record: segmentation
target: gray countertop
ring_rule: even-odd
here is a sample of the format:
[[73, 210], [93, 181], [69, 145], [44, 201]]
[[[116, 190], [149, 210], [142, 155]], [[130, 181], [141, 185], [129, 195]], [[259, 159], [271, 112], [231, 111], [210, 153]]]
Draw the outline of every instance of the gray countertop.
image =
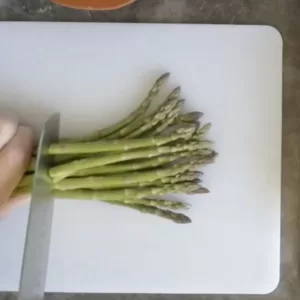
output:
[[[211, 295], [207, 296], [201, 295], [186, 296], [176, 295], [111, 295], [53, 294], [47, 295], [47, 299], [56, 300], [70, 299], [75, 300], [93, 299], [144, 300], [194, 299], [209, 300], [251, 300], [265, 299], [274, 300], [285, 299], [289, 300], [300, 299], [300, 276], [299, 272], [300, 246], [300, 114], [300, 0], [294, 0], [155, 0], [139, 0], [134, 4], [126, 8], [111, 12], [101, 12], [77, 11], [50, 4], [48, 0], [0, 0], [0, 20], [49, 21], [122, 22], [155, 22], [178, 23], [268, 24], [277, 27], [282, 34], [284, 41], [284, 84], [283, 107], [283, 133], [282, 222], [281, 263], [281, 280], [279, 286], [272, 294], [265, 296], [232, 296]], [[0, 293], [0, 300], [15, 299], [15, 295], [8, 293]]]

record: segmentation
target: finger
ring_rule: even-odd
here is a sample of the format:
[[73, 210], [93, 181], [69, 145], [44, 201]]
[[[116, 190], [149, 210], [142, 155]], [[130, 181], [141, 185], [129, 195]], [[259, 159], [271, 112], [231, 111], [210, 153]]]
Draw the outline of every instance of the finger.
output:
[[13, 138], [16, 133], [18, 129], [18, 121], [15, 115], [5, 113], [4, 115], [3, 112], [0, 116], [0, 150]]
[[0, 207], [0, 218], [4, 218], [6, 217], [17, 207], [29, 204], [30, 203], [31, 195], [29, 194], [22, 194], [24, 195], [19, 195], [11, 198], [5, 203]]
[[26, 194], [15, 196], [11, 198], [10, 197], [10, 202], [12, 203], [14, 207], [21, 206], [29, 204], [31, 199], [31, 195], [29, 194], [30, 193]]
[[13, 208], [14, 204], [9, 201], [7, 201], [7, 202], [3, 204], [0, 208], [0, 218], [4, 218], [7, 217]]
[[28, 127], [24, 126], [20, 126], [16, 134], [8, 144], [4, 147], [0, 153], [0, 206], [1, 208], [1, 203], [5, 203], [9, 198], [11, 194], [21, 179], [28, 165], [31, 156], [33, 145], [33, 134], [32, 130]]

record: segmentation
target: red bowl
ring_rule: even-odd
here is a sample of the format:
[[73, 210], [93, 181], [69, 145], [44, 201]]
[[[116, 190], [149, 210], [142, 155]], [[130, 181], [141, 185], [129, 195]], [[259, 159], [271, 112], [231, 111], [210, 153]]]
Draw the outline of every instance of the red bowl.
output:
[[52, 2], [68, 7], [77, 9], [94, 10], [112, 10], [120, 8], [130, 4], [136, 1], [137, 0], [52, 0]]

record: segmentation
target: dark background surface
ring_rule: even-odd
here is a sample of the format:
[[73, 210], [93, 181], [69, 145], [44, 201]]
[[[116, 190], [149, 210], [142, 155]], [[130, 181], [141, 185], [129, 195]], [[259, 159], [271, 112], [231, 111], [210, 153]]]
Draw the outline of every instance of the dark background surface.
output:
[[[188, 300], [257, 300], [261, 299], [278, 300], [300, 300], [300, 280], [299, 269], [300, 247], [300, 114], [300, 0], [163, 0], [139, 0], [134, 4], [126, 8], [111, 12], [79, 11], [61, 7], [52, 4], [47, 0], [0, 0], [0, 21], [67, 21], [90, 22], [138, 22], [191, 23], [251, 24], [266, 24], [274, 26], [281, 32], [284, 42], [284, 76], [283, 119], [282, 202], [282, 231], [281, 254], [281, 280], [279, 286], [272, 294], [264, 296], [214, 295], [131, 295], [51, 294], [47, 295], [46, 300], [94, 300], [98, 299], [119, 300], [168, 300], [172, 299], [179, 300], [183, 299]], [[0, 293], [0, 300], [14, 300], [17, 295], [9, 293]], [[3, 44], [5, 41], [4, 37], [0, 37]]]

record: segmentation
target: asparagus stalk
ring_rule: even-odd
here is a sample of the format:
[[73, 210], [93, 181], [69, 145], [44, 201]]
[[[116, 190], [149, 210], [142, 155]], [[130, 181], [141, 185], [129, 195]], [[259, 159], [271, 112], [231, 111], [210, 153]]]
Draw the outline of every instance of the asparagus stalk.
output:
[[[182, 214], [171, 212], [173, 211], [159, 209], [160, 207], [164, 208], [175, 209], [185, 209], [189, 208], [189, 204], [184, 202], [163, 200], [159, 199], [144, 198], [142, 199], [129, 199], [110, 201], [104, 201], [106, 202], [117, 205], [128, 207], [142, 212], [156, 215], [166, 219], [172, 220], [176, 223], [189, 223], [192, 221], [188, 217]], [[31, 193], [31, 185], [26, 187], [17, 189], [14, 191], [12, 196], [15, 197], [21, 195], [26, 195]]]
[[28, 175], [24, 175], [20, 182], [19, 183], [17, 187], [17, 188], [21, 188], [29, 186], [31, 186], [33, 181], [33, 175], [29, 174]]
[[[106, 166], [96, 167], [81, 170], [72, 175], [72, 177], [82, 177], [92, 175], [112, 174], [114, 173], [130, 171], [153, 168], [173, 161], [182, 157], [193, 156], [204, 156], [209, 155], [214, 152], [209, 149], [203, 149], [201, 150], [190, 151], [188, 152], [176, 153], [172, 155], [161, 156], [150, 159], [139, 160], [134, 160], [128, 163], [119, 163]], [[70, 155], [60, 155], [54, 156], [54, 165], [58, 165], [80, 159], [87, 158], [91, 158], [95, 157], [95, 154], [91, 153], [90, 154]], [[99, 155], [96, 156], [99, 157]]]
[[182, 152], [166, 155], [150, 158], [149, 159], [135, 160], [128, 163], [119, 163], [90, 168], [81, 170], [72, 175], [72, 177], [81, 177], [93, 175], [104, 175], [118, 173], [122, 173], [126, 172], [131, 171], [150, 169], [170, 163], [182, 157], [195, 156], [202, 153], [196, 150], [192, 152]]
[[182, 224], [186, 224], [191, 223], [191, 219], [185, 215], [180, 213], [176, 213], [169, 210], [165, 210], [155, 207], [146, 205], [134, 204], [128, 204], [120, 202], [110, 202], [111, 204], [115, 204], [131, 208], [139, 211], [142, 213], [146, 213], [155, 215], [172, 221], [176, 223]]
[[[151, 185], [149, 184], [160, 186], [158, 185], [168, 184], [172, 184], [182, 182], [189, 182], [200, 183], [200, 181], [199, 177], [200, 177], [202, 173], [201, 172], [193, 171], [187, 171], [187, 172], [176, 174], [178, 175], [170, 176], [158, 179], [156, 181], [148, 183], [148, 182], [144, 184]], [[143, 182], [142, 185], [143, 187]]]
[[[142, 125], [140, 126], [134, 131], [126, 135], [126, 139], [134, 138], [139, 136], [155, 127], [159, 122], [164, 120], [169, 113], [177, 106], [179, 101], [178, 99], [180, 92], [180, 87], [176, 87], [170, 94], [165, 102], [151, 115], [145, 119], [144, 120]], [[181, 100], [182, 104], [184, 100]]]
[[[197, 131], [199, 127], [199, 123], [197, 122], [193, 123], [195, 124], [188, 123], [174, 124], [169, 124], [172, 125], [167, 127], [158, 135], [161, 136], [167, 136], [172, 135], [177, 132], [177, 130], [183, 127], [184, 126], [194, 126], [195, 130], [193, 135], [191, 136], [193, 137]], [[153, 136], [153, 133], [150, 133], [149, 136]], [[194, 140], [196, 140], [195, 138]]]
[[[61, 190], [74, 190], [79, 188], [100, 189], [127, 188], [125, 187], [143, 187], [150, 186], [157, 187], [162, 186], [167, 183], [169, 184], [172, 183], [187, 182], [200, 183], [199, 176], [203, 173], [195, 171], [187, 171], [189, 172], [182, 173], [173, 176], [169, 176], [152, 181], [153, 180], [138, 180], [136, 181], [132, 180], [130, 181], [126, 179], [128, 175], [131, 179], [135, 174], [139, 179], [144, 178], [139, 176], [139, 173], [125, 173], [122, 177], [121, 175], [113, 176], [107, 176], [103, 177], [97, 176], [81, 178], [69, 178], [65, 179], [53, 184], [53, 188]], [[32, 186], [33, 175], [25, 175], [20, 182], [17, 187], [17, 189], [20, 189]]]
[[180, 127], [174, 134], [167, 136], [148, 138], [144, 138], [128, 140], [101, 141], [97, 142], [79, 143], [55, 143], [51, 145], [48, 150], [47, 154], [52, 155], [77, 154], [100, 153], [104, 152], [121, 151], [127, 151], [133, 149], [141, 148], [145, 148], [153, 146], [160, 146], [179, 139], [188, 139], [194, 134], [195, 130], [195, 125], [192, 124]]
[[194, 123], [198, 121], [198, 119], [202, 117], [203, 115], [203, 113], [201, 112], [196, 111], [188, 113], [178, 116], [179, 117], [175, 120], [178, 121], [180, 123]]
[[19, 187], [17, 186], [14, 191], [13, 191], [11, 196], [12, 198], [18, 196], [30, 194], [32, 190], [32, 185], [30, 184], [31, 185], [22, 186], [24, 187]]
[[[174, 164], [168, 168], [164, 168], [147, 171], [131, 172], [123, 174], [112, 175], [102, 176], [93, 176], [81, 178], [67, 178], [53, 184], [55, 189], [64, 190], [85, 189], [109, 189], [130, 186], [138, 186], [139, 183], [152, 182], [161, 179], [161, 182], [164, 183], [163, 178], [172, 176], [187, 171], [196, 162], [192, 161], [188, 164]], [[168, 182], [169, 180], [165, 181]]]
[[185, 176], [180, 177], [180, 176], [176, 177], [165, 177], [167, 178], [157, 180], [153, 182], [141, 182], [136, 184], [132, 184], [134, 183], [125, 186], [121, 186], [118, 188], [128, 188], [135, 187], [139, 188], [144, 187], [161, 187], [165, 184], [176, 183], [198, 183], [198, 184], [202, 181], [198, 178], [196, 178], [192, 180], [188, 178], [188, 180], [185, 180]]
[[189, 169], [189, 171], [197, 171], [198, 168], [204, 165], [210, 164], [213, 163], [217, 155], [217, 153], [213, 151], [208, 155], [204, 156], [199, 156], [199, 157], [196, 163], [192, 164]]
[[[64, 155], [53, 155], [52, 160], [53, 158], [52, 163], [54, 165], [58, 165], [64, 163], [70, 162], [74, 160], [84, 158], [90, 157], [93, 155], [89, 154], [68, 154]], [[28, 173], [30, 173], [34, 171], [35, 170], [35, 166], [31, 166], [25, 171]], [[36, 164], [36, 158], [34, 157], [32, 157], [32, 163]], [[68, 140], [68, 143], [72, 143], [72, 140]]]
[[166, 208], [175, 210], [180, 209], [187, 209], [191, 206], [187, 203], [178, 201], [174, 201], [162, 199], [142, 198], [140, 199], [125, 199], [118, 201], [114, 201], [116, 202], [120, 202], [126, 204], [134, 204], [145, 205], [160, 208]]
[[79, 171], [84, 169], [106, 165], [114, 163], [142, 158], [150, 158], [164, 154], [174, 153], [178, 152], [193, 151], [198, 150], [205, 149], [209, 147], [211, 143], [207, 141], [203, 141], [199, 142], [190, 142], [186, 144], [183, 144], [171, 146], [163, 146], [152, 148], [113, 154], [101, 157], [80, 159], [74, 161], [50, 168], [49, 173], [50, 177], [56, 182], [70, 176], [75, 173]]
[[158, 135], [165, 130], [168, 126], [172, 124], [179, 114], [183, 104], [183, 100], [180, 100], [174, 108], [167, 116], [165, 120], [161, 121], [157, 127], [155, 127], [153, 131], [151, 131], [150, 135], [156, 136]]
[[169, 73], [165, 73], [157, 79], [152, 87], [148, 93], [147, 97], [144, 100], [136, 110], [131, 113], [125, 118], [117, 123], [111, 126], [99, 130], [91, 135], [81, 139], [74, 140], [74, 142], [94, 141], [100, 139], [105, 138], [121, 129], [135, 120], [146, 113], [151, 104], [151, 103], [160, 91], [165, 82], [167, 81], [170, 75]]
[[53, 161], [54, 161], [54, 165], [56, 165], [72, 161], [76, 159], [78, 159], [88, 157], [84, 154], [78, 155], [74, 154], [70, 155], [66, 154], [67, 155], [58, 155], [54, 156]]
[[[179, 209], [187, 209], [191, 206], [188, 203], [179, 201], [175, 201], [163, 199], [156, 199], [150, 198], [144, 197], [146, 198], [135, 198], [127, 199], [115, 200], [115, 202], [122, 202], [126, 204], [136, 204], [147, 205], [155, 207], [174, 209], [176, 210]], [[30, 194], [31, 192], [32, 187], [31, 185], [27, 185], [27, 186], [17, 188], [13, 193], [13, 197], [23, 194]], [[110, 202], [112, 201], [108, 201], [106, 202]]]
[[207, 133], [211, 128], [211, 123], [206, 123], [208, 124], [205, 124], [201, 127], [198, 128], [193, 136], [194, 139], [201, 140]]
[[[118, 139], [126, 137], [133, 132], [137, 130], [145, 124], [145, 122], [149, 122], [155, 115], [159, 113], [159, 116], [162, 117], [162, 113], [163, 107], [168, 106], [164, 109], [166, 110], [170, 110], [173, 105], [175, 105], [175, 104], [178, 99], [180, 92], [180, 87], [176, 87], [170, 94], [167, 99], [165, 103], [164, 103], [153, 113], [148, 117], [146, 119], [143, 117], [137, 119], [129, 124], [118, 131], [114, 133], [109, 136], [108, 137], [109, 140], [114, 139]], [[168, 104], [171, 102], [172, 106]]]
[[68, 190], [63, 191], [55, 189], [53, 191], [54, 196], [58, 198], [67, 199], [81, 199], [92, 200], [115, 201], [119, 201], [125, 199], [137, 199], [146, 197], [151, 196], [162, 196], [167, 194], [176, 193], [206, 193], [209, 191], [207, 189], [200, 187], [197, 183], [189, 182], [184, 182], [186, 183], [167, 184], [161, 187], [152, 187], [134, 188], [130, 188], [111, 190], [90, 190], [86, 189]]
[[190, 172], [185, 174], [180, 174], [175, 176], [171, 176], [163, 178], [153, 181], [138, 182], [138, 183], [133, 182], [129, 183], [125, 182], [124, 183], [123, 185], [118, 186], [118, 188], [139, 187], [145, 187], [149, 186], [156, 187], [160, 187], [167, 183], [169, 184], [172, 183], [178, 183], [187, 182], [200, 183], [201, 181], [199, 178], [200, 175], [195, 174], [200, 172]]

